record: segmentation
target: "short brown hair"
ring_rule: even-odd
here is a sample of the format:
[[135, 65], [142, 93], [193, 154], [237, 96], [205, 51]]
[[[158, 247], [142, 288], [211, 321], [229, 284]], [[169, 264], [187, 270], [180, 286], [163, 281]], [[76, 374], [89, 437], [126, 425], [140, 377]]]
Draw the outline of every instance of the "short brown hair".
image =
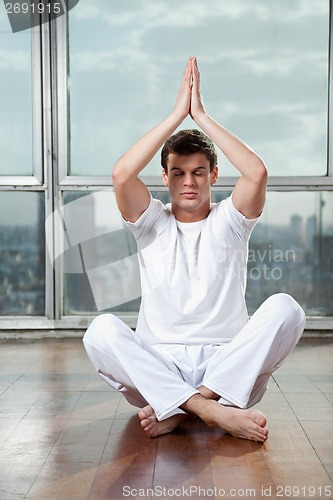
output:
[[217, 155], [214, 144], [210, 138], [204, 133], [196, 129], [188, 129], [186, 130], [182, 130], [170, 137], [165, 143], [161, 152], [161, 164], [167, 174], [168, 170], [167, 163], [169, 155], [172, 153], [180, 155], [188, 155], [199, 152], [205, 154], [210, 164], [210, 171], [211, 173], [217, 164]]

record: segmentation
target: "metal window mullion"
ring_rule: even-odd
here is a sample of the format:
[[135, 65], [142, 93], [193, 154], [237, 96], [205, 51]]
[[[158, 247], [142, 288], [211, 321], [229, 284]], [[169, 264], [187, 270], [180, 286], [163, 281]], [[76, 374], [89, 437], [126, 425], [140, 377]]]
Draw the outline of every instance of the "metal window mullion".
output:
[[44, 23], [38, 27], [40, 33], [41, 67], [42, 67], [41, 84], [42, 119], [43, 127], [42, 129], [43, 147], [43, 155], [44, 177], [46, 186], [45, 201], [45, 218], [52, 222], [48, 226], [48, 231], [46, 232], [45, 261], [45, 315], [51, 320], [55, 319], [55, 274], [52, 259], [54, 252], [54, 227], [52, 217], [54, 210], [54, 199], [53, 154], [52, 127], [52, 107], [51, 84], [50, 36], [49, 23]]
[[[68, 59], [67, 42], [67, 14], [57, 18], [51, 22], [51, 42], [52, 50], [51, 54], [52, 68], [53, 121], [54, 157], [53, 163], [56, 174], [54, 177], [54, 209], [60, 216], [58, 220], [62, 219], [61, 213], [63, 202], [63, 195], [60, 185], [63, 178], [67, 176], [68, 164], [69, 138], [68, 129], [68, 91], [67, 93], [68, 70], [67, 57]], [[64, 229], [62, 225], [57, 223], [54, 228], [55, 247], [59, 256], [56, 260], [54, 265], [55, 269], [55, 319], [60, 320], [63, 316], [63, 295], [64, 283], [63, 270], [64, 262], [62, 257], [64, 246]]]
[[67, 13], [53, 21], [54, 33], [55, 58], [54, 60], [56, 73], [54, 77], [54, 81], [57, 87], [57, 147], [58, 177], [59, 185], [67, 177], [69, 156], [69, 135], [68, 130], [69, 124], [68, 113], [69, 115], [68, 102], [68, 83], [69, 79], [68, 46]]
[[45, 190], [45, 186], [41, 184], [40, 180], [32, 176], [0, 176], [0, 182], [1, 190], [15, 190], [20, 191], [29, 190], [38, 191]]
[[[32, 53], [32, 121], [33, 143], [33, 177], [30, 181], [30, 184], [32, 180], [34, 185], [39, 184], [43, 184], [44, 177], [43, 174], [43, 137], [42, 114], [42, 63], [41, 44], [40, 27], [38, 26], [31, 29], [32, 39], [31, 43]], [[22, 178], [21, 181], [25, 182]]]
[[[305, 190], [313, 188], [316, 189], [328, 189], [333, 186], [333, 179], [329, 176], [293, 176], [287, 177], [277, 176], [269, 177], [268, 184], [269, 188], [279, 187], [302, 188]], [[111, 176], [96, 176], [92, 177], [84, 176], [65, 176], [59, 184], [63, 190], [69, 187], [80, 188], [95, 186], [107, 187], [112, 186]], [[229, 187], [234, 186], [239, 177], [233, 176], [229, 176], [227, 177], [221, 177], [217, 184], [212, 187], [215, 189], [222, 189], [225, 187]], [[162, 180], [160, 176], [146, 176], [142, 175], [140, 177], [148, 187], [159, 187], [163, 188]]]
[[[333, 189], [333, 180], [329, 177], [325, 176], [321, 177], [310, 177], [312, 176], [302, 177], [294, 176], [292, 177], [269, 177], [268, 182], [268, 189], [271, 191], [278, 190], [276, 191], [286, 190], [284, 191], [302, 190], [306, 191], [313, 190], [329, 190]], [[212, 191], [230, 190], [234, 187], [239, 177], [230, 176], [226, 177], [221, 177], [219, 181], [212, 187]], [[142, 176], [141, 178], [150, 189], [165, 190], [165, 189], [159, 176]]]
[[328, 163], [328, 178], [330, 178], [333, 184], [333, 157], [332, 159], [333, 151], [333, 128], [332, 124], [333, 110], [333, 81], [332, 77], [333, 65], [333, 0], [330, 0], [330, 8], [329, 31], [329, 40], [328, 77], [328, 128], [327, 133], [328, 143], [327, 147]]

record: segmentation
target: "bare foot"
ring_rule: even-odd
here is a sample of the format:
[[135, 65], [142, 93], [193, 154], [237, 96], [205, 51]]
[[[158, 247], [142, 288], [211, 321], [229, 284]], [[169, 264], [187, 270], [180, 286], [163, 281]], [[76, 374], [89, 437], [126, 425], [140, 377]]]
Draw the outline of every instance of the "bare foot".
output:
[[199, 395], [193, 395], [182, 407], [184, 410], [192, 412], [199, 416], [207, 425], [220, 428], [235, 437], [261, 442], [265, 442], [268, 437], [268, 430], [266, 426], [266, 417], [260, 411], [251, 409], [243, 409], [231, 407], [224, 407], [217, 402], [212, 400], [208, 400]]
[[261, 442], [265, 442], [268, 437], [268, 430], [266, 426], [266, 418], [260, 411], [249, 409], [245, 410], [231, 407], [224, 407], [219, 404], [219, 410], [221, 409], [225, 411], [217, 412], [216, 421], [217, 426], [224, 430], [235, 437]]
[[173, 431], [179, 425], [185, 420], [189, 418], [189, 415], [185, 414], [177, 414], [162, 421], [158, 421], [155, 413], [152, 407], [149, 405], [139, 410], [138, 415], [141, 422], [141, 425], [146, 433], [151, 437], [157, 437], [163, 434], [169, 433]]

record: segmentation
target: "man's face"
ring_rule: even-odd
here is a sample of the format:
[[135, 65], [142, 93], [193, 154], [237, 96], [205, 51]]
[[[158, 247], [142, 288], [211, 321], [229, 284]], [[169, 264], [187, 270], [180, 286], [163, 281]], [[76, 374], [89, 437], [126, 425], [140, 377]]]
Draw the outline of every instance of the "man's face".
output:
[[180, 155], [172, 153], [168, 158], [168, 174], [163, 170], [162, 174], [164, 184], [168, 186], [172, 204], [172, 210], [177, 220], [185, 222], [192, 222], [201, 220], [208, 216], [210, 208], [210, 186], [216, 182], [218, 170], [216, 166], [211, 173], [209, 161], [204, 153], [195, 153], [188, 155]]

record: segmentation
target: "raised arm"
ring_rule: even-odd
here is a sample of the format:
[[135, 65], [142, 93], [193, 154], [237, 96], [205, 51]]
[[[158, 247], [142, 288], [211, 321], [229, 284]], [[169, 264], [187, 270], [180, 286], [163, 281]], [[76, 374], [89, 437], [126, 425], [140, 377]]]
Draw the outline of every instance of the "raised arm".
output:
[[241, 176], [237, 182], [233, 192], [233, 202], [235, 207], [245, 216], [250, 219], [259, 216], [262, 211], [264, 206], [267, 181], [267, 171], [264, 163], [257, 154], [236, 136], [213, 120], [205, 111], [200, 90], [200, 74], [198, 68], [196, 58], [191, 59], [192, 67], [193, 84], [192, 88], [190, 114], [193, 119], [196, 123], [215, 143], [233, 165], [240, 172]]
[[183, 75], [182, 83], [172, 113], [163, 121], [146, 134], [127, 151], [118, 161], [113, 170], [112, 177], [118, 205], [120, 211], [125, 219], [131, 222], [135, 222], [146, 209], [149, 204], [150, 195], [145, 185], [138, 177], [140, 173], [148, 164], [163, 144], [188, 115], [190, 109], [191, 89], [191, 81], [192, 63], [190, 58]]

